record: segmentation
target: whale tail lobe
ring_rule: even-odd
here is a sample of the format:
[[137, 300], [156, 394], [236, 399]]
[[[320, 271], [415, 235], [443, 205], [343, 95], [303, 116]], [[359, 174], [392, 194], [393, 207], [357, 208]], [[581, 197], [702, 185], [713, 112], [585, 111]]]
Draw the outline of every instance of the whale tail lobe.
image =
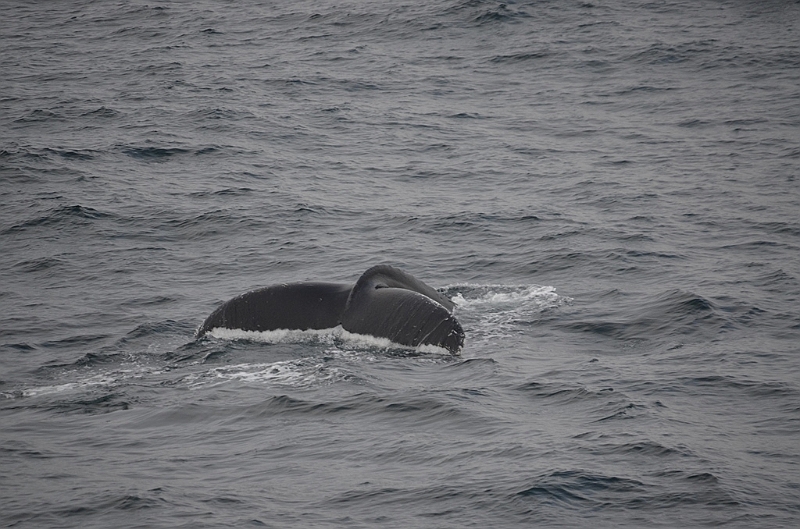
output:
[[452, 314], [454, 303], [432, 288], [406, 273], [387, 265], [380, 265], [370, 269], [362, 275], [352, 289], [341, 323], [343, 328], [350, 332], [379, 336], [400, 344], [415, 347], [422, 345], [433, 345], [446, 348], [450, 352], [457, 353], [463, 347], [464, 333], [460, 324]]

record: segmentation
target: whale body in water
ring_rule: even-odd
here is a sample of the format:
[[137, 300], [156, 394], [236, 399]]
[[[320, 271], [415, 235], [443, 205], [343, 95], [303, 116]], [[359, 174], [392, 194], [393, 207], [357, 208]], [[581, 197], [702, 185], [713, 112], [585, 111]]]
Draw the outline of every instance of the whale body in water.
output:
[[279, 284], [244, 293], [224, 303], [209, 316], [197, 331], [198, 338], [218, 328], [253, 331], [329, 329], [340, 325], [348, 332], [384, 338], [405, 346], [435, 345], [458, 355], [464, 343], [464, 330], [453, 315], [454, 303], [448, 298], [406, 272], [388, 265], [377, 265], [364, 272], [355, 284], [316, 282], [304, 282]]

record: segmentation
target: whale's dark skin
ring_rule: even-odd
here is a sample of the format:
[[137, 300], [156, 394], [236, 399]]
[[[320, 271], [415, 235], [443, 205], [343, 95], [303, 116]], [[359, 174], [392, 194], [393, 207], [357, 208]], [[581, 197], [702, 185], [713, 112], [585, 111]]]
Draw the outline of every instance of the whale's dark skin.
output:
[[268, 331], [280, 329], [294, 329], [301, 330], [334, 328], [338, 325], [350, 332], [381, 337], [405, 346], [433, 345], [442, 347], [457, 355], [465, 343], [463, 329], [452, 313], [454, 306], [452, 301], [421, 281], [398, 269], [387, 265], [378, 265], [367, 270], [354, 285], [337, 283], [307, 282], [280, 284], [244, 293], [224, 303], [209, 316], [198, 330], [199, 337], [216, 328], [239, 329], [249, 331]]

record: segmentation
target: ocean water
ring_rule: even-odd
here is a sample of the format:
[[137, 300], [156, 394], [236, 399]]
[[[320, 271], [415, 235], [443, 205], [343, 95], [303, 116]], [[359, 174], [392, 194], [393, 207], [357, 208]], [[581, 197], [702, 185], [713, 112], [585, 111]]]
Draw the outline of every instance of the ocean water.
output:
[[[0, 29], [0, 524], [7, 527], [795, 527], [800, 518], [800, 3], [793, 1], [489, 1], [73, 2], [5, 2]], [[194, 330], [220, 303], [246, 290], [284, 281], [351, 281], [378, 262], [398, 266], [452, 297], [467, 338], [461, 356], [409, 349], [340, 332], [241, 334], [195, 339]]]

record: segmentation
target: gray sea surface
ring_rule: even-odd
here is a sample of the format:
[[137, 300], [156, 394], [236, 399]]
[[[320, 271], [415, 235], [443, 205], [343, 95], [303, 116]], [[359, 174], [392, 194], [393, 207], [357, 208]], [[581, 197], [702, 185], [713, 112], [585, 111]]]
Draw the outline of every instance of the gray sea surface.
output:
[[[800, 2], [784, 0], [442, 1], [147, 2], [74, 0], [59, 2], [4, 1], [0, 33], [0, 526], [25, 528], [166, 527], [796, 527], [800, 516]], [[402, 268], [452, 298], [467, 338], [460, 356], [384, 345], [331, 332], [195, 339], [195, 330], [220, 303], [250, 289], [288, 281], [350, 282], [379, 262]]]

